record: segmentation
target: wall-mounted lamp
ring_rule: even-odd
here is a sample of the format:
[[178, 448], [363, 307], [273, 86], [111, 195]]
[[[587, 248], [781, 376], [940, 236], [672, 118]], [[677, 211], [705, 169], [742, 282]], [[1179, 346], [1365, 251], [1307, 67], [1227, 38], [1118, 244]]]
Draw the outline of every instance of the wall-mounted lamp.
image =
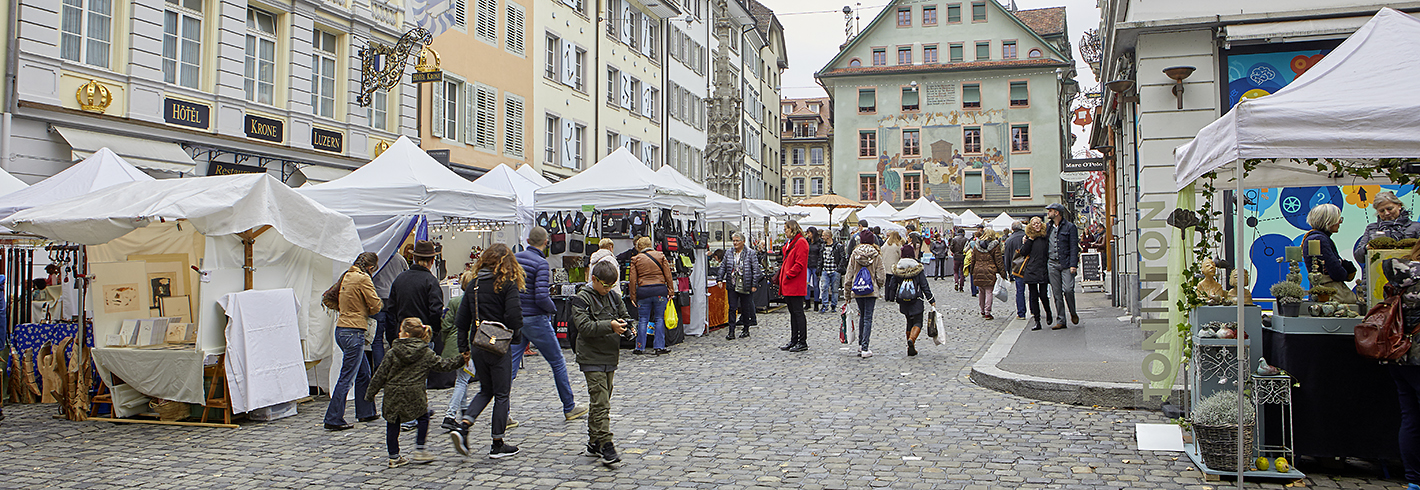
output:
[[1128, 103], [1131, 102], [1138, 102], [1139, 99], [1137, 95], [1131, 96], [1125, 95], [1135, 84], [1134, 80], [1123, 79], [1108, 82], [1105, 84], [1108, 89], [1120, 96], [1120, 101]]
[[1163, 73], [1175, 82], [1171, 92], [1176, 96], [1177, 102], [1177, 109], [1183, 109], [1183, 96], [1185, 91], [1185, 87], [1183, 81], [1191, 75], [1196, 69], [1194, 66], [1176, 66], [1163, 69]]

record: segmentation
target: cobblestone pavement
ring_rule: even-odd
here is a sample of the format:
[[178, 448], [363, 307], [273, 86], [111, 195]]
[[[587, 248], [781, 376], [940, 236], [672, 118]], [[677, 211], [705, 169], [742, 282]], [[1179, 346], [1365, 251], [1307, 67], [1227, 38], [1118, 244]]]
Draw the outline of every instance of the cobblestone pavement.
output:
[[[874, 487], [916, 489], [1065, 488], [1070, 489], [1211, 488], [1180, 454], [1136, 452], [1133, 424], [1164, 422], [1159, 413], [1037, 402], [975, 386], [966, 378], [970, 365], [1009, 319], [1008, 305], [997, 305], [998, 320], [985, 322], [976, 314], [975, 298], [951, 291], [947, 281], [932, 281], [940, 304], [951, 318], [943, 330], [948, 344], [934, 347], [923, 335], [919, 357], [906, 358], [902, 318], [894, 305], [878, 304], [871, 359], [856, 358], [837, 341], [837, 315], [809, 313], [811, 351], [793, 354], [775, 348], [787, 339], [787, 311], [762, 314], [749, 339], [726, 341], [720, 331], [687, 340], [666, 357], [623, 356], [613, 400], [612, 427], [625, 462], [611, 470], [577, 453], [586, 440], [585, 421], [564, 422], [545, 361], [533, 356], [513, 389], [513, 417], [523, 423], [506, 437], [523, 451], [512, 459], [461, 458], [434, 421], [429, 446], [439, 459], [431, 465], [385, 469], [384, 423], [360, 424], [353, 430], [330, 434], [319, 427], [325, 403], [305, 403], [297, 416], [269, 423], [244, 422], [239, 430], [51, 420], [49, 405], [9, 406], [0, 433], [0, 487], [297, 488], [309, 486], [379, 488], [779, 488], [838, 489]], [[1351, 465], [1325, 474], [1314, 471], [1305, 486], [1332, 488], [1403, 488], [1403, 482], [1379, 480], [1376, 470]], [[585, 381], [573, 368], [572, 379], [578, 403], [586, 404]], [[486, 445], [487, 414], [471, 432]], [[446, 407], [448, 390], [429, 393], [436, 408]], [[414, 434], [402, 435], [406, 454], [412, 449]]]

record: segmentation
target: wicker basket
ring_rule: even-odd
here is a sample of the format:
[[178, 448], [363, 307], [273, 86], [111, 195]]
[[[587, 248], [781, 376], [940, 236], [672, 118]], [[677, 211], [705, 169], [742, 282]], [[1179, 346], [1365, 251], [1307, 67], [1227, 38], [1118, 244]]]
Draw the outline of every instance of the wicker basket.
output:
[[[1229, 425], [1213, 426], [1197, 424], [1193, 424], [1192, 428], [1195, 442], [1204, 463], [1209, 469], [1221, 471], [1236, 471], [1237, 447], [1237, 425]], [[1247, 452], [1243, 461], [1251, 461], [1254, 433], [1254, 425], [1247, 425], [1243, 427], [1244, 447]]]
[[168, 400], [156, 400], [149, 403], [150, 407], [157, 412], [160, 420], [166, 422], [179, 421], [188, 418], [191, 412], [190, 405], [187, 403]]

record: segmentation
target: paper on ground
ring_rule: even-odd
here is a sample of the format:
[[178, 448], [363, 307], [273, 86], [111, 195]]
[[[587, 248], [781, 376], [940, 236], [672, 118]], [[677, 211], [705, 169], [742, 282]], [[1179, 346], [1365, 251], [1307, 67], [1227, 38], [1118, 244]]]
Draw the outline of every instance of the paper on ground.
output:
[[1181, 427], [1174, 424], [1136, 424], [1136, 437], [1138, 449], [1142, 451], [1184, 451]]

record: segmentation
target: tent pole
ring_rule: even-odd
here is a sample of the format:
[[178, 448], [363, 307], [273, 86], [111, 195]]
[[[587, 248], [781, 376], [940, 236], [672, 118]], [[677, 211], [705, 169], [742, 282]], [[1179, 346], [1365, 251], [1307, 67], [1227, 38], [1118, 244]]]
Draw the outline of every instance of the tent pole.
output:
[[1236, 202], [1235, 224], [1237, 268], [1239, 280], [1236, 287], [1238, 292], [1236, 328], [1244, 333], [1236, 335], [1237, 375], [1237, 416], [1238, 422], [1236, 447], [1236, 482], [1239, 487], [1243, 486], [1246, 455], [1244, 451], [1244, 428], [1242, 421], [1244, 406], [1244, 378], [1247, 374], [1248, 359], [1244, 354], [1245, 323], [1245, 302], [1241, 293], [1247, 285], [1244, 280], [1247, 276], [1246, 271], [1248, 266], [1245, 245], [1245, 236], [1244, 209], [1245, 201], [1243, 181], [1244, 177], [1243, 161], [1239, 160], [1235, 164], [1236, 191], [1234, 195]]
[[258, 228], [254, 228], [238, 234], [242, 242], [244, 251], [244, 265], [243, 269], [244, 277], [244, 290], [250, 290], [254, 289], [254, 276], [253, 251], [255, 239], [263, 233], [272, 227], [269, 225], [264, 225]]

